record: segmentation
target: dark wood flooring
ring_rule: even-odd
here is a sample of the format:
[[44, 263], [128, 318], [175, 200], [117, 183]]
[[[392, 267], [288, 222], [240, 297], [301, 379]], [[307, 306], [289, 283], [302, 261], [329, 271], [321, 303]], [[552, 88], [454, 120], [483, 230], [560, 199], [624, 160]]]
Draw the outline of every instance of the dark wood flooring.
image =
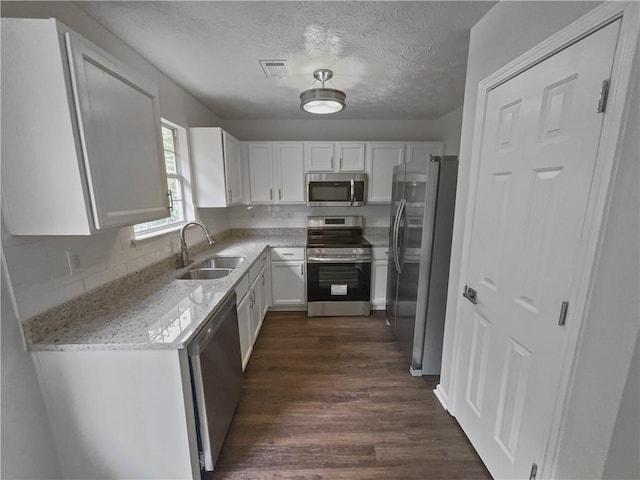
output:
[[440, 406], [432, 391], [437, 380], [411, 377], [408, 366], [382, 316], [358, 317], [307, 318], [305, 313], [287, 313], [269, 312], [245, 373], [245, 388], [212, 479], [386, 479], [487, 479], [491, 477], [455, 420]]

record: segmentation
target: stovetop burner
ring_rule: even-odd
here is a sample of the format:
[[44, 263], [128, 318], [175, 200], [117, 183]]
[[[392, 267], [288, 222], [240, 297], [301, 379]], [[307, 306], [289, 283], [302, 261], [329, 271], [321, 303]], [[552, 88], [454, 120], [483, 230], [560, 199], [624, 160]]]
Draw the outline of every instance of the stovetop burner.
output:
[[356, 216], [348, 216], [346, 217], [309, 217], [307, 229], [307, 247], [342, 248], [358, 247], [368, 249], [372, 248], [370, 242], [363, 238], [363, 226], [362, 217]]

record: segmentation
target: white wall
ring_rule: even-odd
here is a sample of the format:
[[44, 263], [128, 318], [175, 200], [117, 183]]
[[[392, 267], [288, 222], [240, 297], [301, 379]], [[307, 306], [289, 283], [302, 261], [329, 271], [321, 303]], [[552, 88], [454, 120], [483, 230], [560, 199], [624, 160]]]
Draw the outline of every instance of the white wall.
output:
[[315, 141], [440, 141], [438, 127], [438, 120], [341, 120], [337, 118], [321, 119], [297, 120], [221, 120], [221, 126], [240, 140], [249, 141], [300, 141], [304, 140]]
[[[14, 237], [8, 234], [2, 221], [2, 242], [3, 252], [17, 301], [17, 312], [13, 312], [5, 302], [10, 298], [5, 293], [9, 286], [3, 274], [2, 282], [2, 478], [60, 478], [60, 470], [54, 455], [49, 427], [29, 354], [24, 352], [18, 322], [66, 301], [107, 282], [116, 279], [177, 252], [179, 247], [176, 234], [132, 245], [133, 228], [129, 227], [88, 237]], [[184, 127], [216, 125], [219, 119], [210, 111], [119, 39], [69, 2], [2, 2], [2, 17], [56, 18], [123, 61], [132, 65], [156, 82], [159, 88], [161, 116]], [[214, 234], [228, 229], [226, 211], [222, 209], [203, 212], [202, 217]], [[79, 253], [84, 270], [75, 276], [70, 275], [66, 259], [66, 250]], [[189, 242], [201, 241], [200, 232], [194, 229], [189, 236]]]
[[637, 420], [640, 416], [640, 333], [637, 338], [633, 356], [619, 410], [618, 415], [604, 469], [602, 478], [611, 480], [634, 479], [640, 478], [640, 428]]
[[[632, 478], [637, 478], [637, 446], [621, 451], [615, 446], [630, 439], [624, 432], [640, 430], [640, 419], [637, 402], [630, 409], [626, 406], [633, 403], [633, 394], [623, 390], [631, 375], [638, 376], [638, 366], [632, 364], [632, 354], [638, 335], [640, 315], [637, 294], [640, 289], [638, 194], [639, 183], [638, 162], [638, 94], [633, 99], [611, 202], [601, 254], [596, 272], [594, 293], [587, 314], [581, 353], [575, 364], [575, 379], [558, 454], [557, 478], [602, 478], [605, 462], [608, 472], [633, 472]], [[454, 381], [451, 377], [452, 336], [455, 324], [464, 218], [467, 197], [469, 166], [478, 82], [598, 5], [598, 2], [500, 2], [472, 29], [463, 112], [462, 137], [460, 151], [461, 162], [459, 175], [454, 236], [441, 385], [446, 395]], [[637, 72], [633, 82], [638, 83]]]
[[462, 123], [463, 107], [460, 107], [437, 120], [436, 130], [436, 137], [440, 140], [445, 142], [445, 155], [459, 155], [460, 149], [461, 133]]
[[308, 207], [304, 205], [284, 205], [280, 206], [258, 205], [253, 207], [241, 206], [232, 207], [228, 208], [229, 227], [236, 229], [261, 228], [306, 228], [307, 216], [344, 215], [356, 215], [364, 217], [365, 228], [376, 227], [388, 228], [390, 220], [390, 205], [370, 205], [362, 207]]

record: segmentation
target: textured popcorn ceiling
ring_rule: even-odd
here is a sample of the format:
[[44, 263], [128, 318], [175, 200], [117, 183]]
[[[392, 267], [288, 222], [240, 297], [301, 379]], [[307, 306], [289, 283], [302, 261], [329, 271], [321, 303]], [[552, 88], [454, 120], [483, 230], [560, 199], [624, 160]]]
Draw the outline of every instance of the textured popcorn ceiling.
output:
[[[121, 38], [224, 119], [285, 119], [318, 118], [299, 109], [299, 93], [313, 85], [312, 72], [320, 67], [334, 70], [333, 84], [347, 93], [347, 110], [329, 117], [347, 119], [435, 119], [462, 105], [470, 29], [496, 2], [231, 2], [73, 2]], [[259, 63], [260, 59], [287, 59], [291, 74], [283, 78], [266, 78]]]

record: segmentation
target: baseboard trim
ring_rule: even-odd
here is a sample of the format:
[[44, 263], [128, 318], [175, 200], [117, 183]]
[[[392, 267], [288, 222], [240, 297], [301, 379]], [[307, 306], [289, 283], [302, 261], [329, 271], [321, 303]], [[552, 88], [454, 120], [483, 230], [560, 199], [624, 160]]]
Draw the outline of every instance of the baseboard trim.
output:
[[443, 408], [448, 412], [449, 412], [447, 395], [443, 388], [442, 388], [441, 384], [438, 384], [434, 390], [433, 389], [434, 394], [439, 401]]
[[422, 370], [420, 369], [415, 369], [412, 367], [410, 367], [410, 374], [415, 377], [421, 377], [422, 375]]
[[296, 306], [273, 306], [269, 307], [268, 311], [280, 312], [295, 311], [307, 311], [307, 306], [305, 305], [298, 305]]

